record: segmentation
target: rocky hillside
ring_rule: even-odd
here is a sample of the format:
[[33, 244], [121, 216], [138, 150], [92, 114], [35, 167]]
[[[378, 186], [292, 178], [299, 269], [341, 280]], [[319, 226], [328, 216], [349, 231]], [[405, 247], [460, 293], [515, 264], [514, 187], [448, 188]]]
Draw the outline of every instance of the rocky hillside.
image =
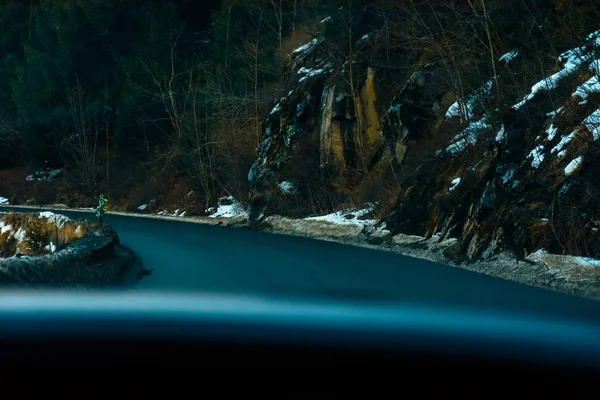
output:
[[3, 31], [0, 40], [0, 188], [0, 204], [64, 204], [71, 207], [92, 207], [101, 192], [111, 199], [111, 210], [182, 216], [222, 215], [243, 209], [255, 223], [274, 215], [296, 218], [328, 215], [349, 210], [371, 210], [360, 218], [380, 221], [377, 231], [456, 240], [447, 256], [470, 260], [490, 257], [504, 248], [522, 257], [542, 248], [552, 253], [600, 257], [597, 236], [599, 184], [595, 178], [600, 112], [599, 53], [600, 5], [586, 0], [287, 0], [128, 1], [104, 0], [100, 2], [7, 0], [0, 5]]
[[564, 36], [559, 45], [541, 39], [559, 34], [549, 20], [541, 21], [523, 44], [511, 39], [493, 44], [482, 39], [483, 55], [473, 54], [473, 61], [450, 62], [459, 52], [428, 43], [416, 48], [381, 46], [386, 29], [356, 29], [346, 57], [336, 57], [332, 49], [341, 46], [335, 35], [328, 34], [327, 25], [335, 22], [326, 17], [314, 37], [293, 51], [286, 73], [284, 95], [275, 100], [265, 123], [259, 155], [248, 176], [251, 187], [251, 219], [258, 220], [272, 214], [303, 216], [347, 205], [377, 202], [376, 216], [391, 234], [402, 233], [421, 236], [459, 239], [447, 254], [456, 258], [489, 258], [501, 250], [509, 250], [522, 257], [541, 248], [557, 254], [600, 256], [600, 245], [598, 233], [600, 181], [596, 180], [600, 146], [600, 93], [599, 32], [587, 26], [587, 34]]

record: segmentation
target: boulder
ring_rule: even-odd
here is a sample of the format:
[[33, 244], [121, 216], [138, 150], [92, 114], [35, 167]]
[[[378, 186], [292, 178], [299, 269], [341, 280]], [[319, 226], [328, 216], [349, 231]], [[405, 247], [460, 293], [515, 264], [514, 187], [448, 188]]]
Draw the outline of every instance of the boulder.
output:
[[129, 285], [133, 284], [150, 272], [144, 269], [138, 256], [130, 249], [120, 244], [119, 238], [115, 230], [107, 224], [95, 228], [85, 236], [67, 245], [60, 248], [54, 253], [42, 256], [23, 256], [0, 259], [0, 285], [23, 287], [80, 287], [85, 288]]

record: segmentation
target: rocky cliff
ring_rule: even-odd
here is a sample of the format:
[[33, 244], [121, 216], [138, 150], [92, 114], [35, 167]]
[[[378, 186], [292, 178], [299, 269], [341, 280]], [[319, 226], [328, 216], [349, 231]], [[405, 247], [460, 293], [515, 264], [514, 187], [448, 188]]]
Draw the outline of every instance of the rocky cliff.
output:
[[252, 193], [250, 219], [259, 220], [270, 214], [305, 215], [367, 202], [377, 202], [376, 216], [391, 234], [400, 233], [441, 238], [458, 237], [457, 244], [447, 251], [449, 256], [468, 259], [489, 258], [501, 250], [509, 250], [522, 257], [541, 248], [557, 254], [600, 256], [600, 244], [597, 226], [600, 222], [600, 182], [597, 178], [600, 130], [600, 65], [597, 56], [600, 45], [598, 32], [569, 41], [559, 53], [540, 56], [541, 48], [507, 48], [495, 55], [491, 69], [479, 71], [469, 84], [457, 85], [455, 72], [443, 58], [422, 50], [391, 55], [413, 59], [409, 67], [395, 68], [387, 48], [382, 48], [367, 30], [358, 35], [349, 57], [333, 57], [327, 38], [319, 35], [293, 52], [287, 71], [287, 86], [283, 96], [276, 100], [266, 121], [259, 156], [248, 175]]

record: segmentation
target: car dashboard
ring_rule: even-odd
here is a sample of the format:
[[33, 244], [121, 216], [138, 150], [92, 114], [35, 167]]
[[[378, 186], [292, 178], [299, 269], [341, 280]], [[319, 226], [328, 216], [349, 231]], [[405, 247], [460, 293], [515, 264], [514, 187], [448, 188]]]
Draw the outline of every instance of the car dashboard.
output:
[[0, 357], [4, 362], [17, 363], [60, 363], [82, 366], [114, 361], [145, 366], [185, 365], [192, 360], [202, 360], [202, 364], [214, 367], [249, 367], [264, 366], [321, 368], [354, 366], [364, 368], [390, 363], [442, 369], [453, 374], [466, 369], [518, 369], [527, 373], [595, 375], [600, 371], [600, 324], [552, 319], [526, 315], [490, 313], [480, 310], [453, 308], [430, 304], [402, 303], [371, 303], [263, 296], [237, 296], [205, 293], [117, 292], [101, 292], [5, 291], [0, 296]]

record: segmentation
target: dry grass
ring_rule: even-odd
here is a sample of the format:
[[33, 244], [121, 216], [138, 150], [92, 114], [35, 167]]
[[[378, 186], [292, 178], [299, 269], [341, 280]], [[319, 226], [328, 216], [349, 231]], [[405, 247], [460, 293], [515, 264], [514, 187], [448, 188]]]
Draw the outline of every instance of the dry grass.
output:
[[529, 234], [530, 248], [533, 249], [541, 248], [545, 249], [549, 248], [551, 243], [555, 239], [552, 230], [551, 223], [543, 220], [538, 220], [540, 221], [535, 221], [529, 224], [527, 228]]
[[370, 216], [376, 219], [381, 219], [390, 214], [396, 205], [401, 190], [399, 183], [395, 178], [394, 173], [390, 168], [383, 170], [377, 170], [372, 172], [370, 176], [361, 178], [360, 183], [354, 188], [345, 192], [350, 201], [344, 204], [345, 208], [364, 208], [366, 204], [371, 203], [378, 204]]
[[[50, 243], [56, 247], [70, 243], [84, 236], [89, 229], [91, 223], [82, 221], [74, 221], [70, 220], [56, 223], [53, 218], [42, 217], [38, 214], [6, 213], [8, 214], [0, 214], [0, 219], [5, 227], [12, 226], [9, 230], [0, 235], [0, 257], [9, 257], [19, 253], [27, 255], [36, 256], [50, 253]], [[21, 240], [14, 234], [20, 231], [24, 233], [24, 238]]]
[[6, 233], [0, 234], [0, 257], [4, 257], [9, 255], [14, 254], [15, 251], [16, 241], [10, 234], [9, 232], [4, 232]]

